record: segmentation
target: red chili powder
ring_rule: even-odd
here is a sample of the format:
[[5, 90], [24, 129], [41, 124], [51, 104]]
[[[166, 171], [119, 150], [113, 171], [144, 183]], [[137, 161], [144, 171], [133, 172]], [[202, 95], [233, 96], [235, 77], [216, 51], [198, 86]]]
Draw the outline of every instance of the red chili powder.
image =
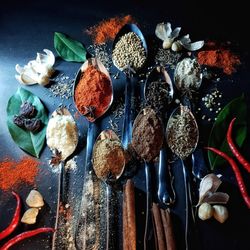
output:
[[233, 54], [230, 50], [226, 49], [214, 49], [212, 50], [200, 51], [198, 54], [198, 62], [203, 65], [207, 65], [208, 66], [221, 68], [225, 74], [230, 75], [236, 71], [235, 67], [241, 63], [239, 57]]
[[118, 17], [118, 16], [105, 20], [102, 21], [96, 25], [86, 30], [87, 33], [91, 36], [94, 43], [95, 44], [99, 44], [104, 43], [111, 40], [112, 41], [115, 37], [119, 30], [126, 24], [134, 22], [134, 18], [130, 15], [127, 15], [123, 17]]
[[0, 189], [6, 191], [17, 187], [23, 184], [25, 184], [34, 185], [36, 176], [37, 176], [39, 169], [38, 170], [39, 162], [31, 157], [25, 156], [18, 161], [17, 161], [7, 158], [0, 162]]

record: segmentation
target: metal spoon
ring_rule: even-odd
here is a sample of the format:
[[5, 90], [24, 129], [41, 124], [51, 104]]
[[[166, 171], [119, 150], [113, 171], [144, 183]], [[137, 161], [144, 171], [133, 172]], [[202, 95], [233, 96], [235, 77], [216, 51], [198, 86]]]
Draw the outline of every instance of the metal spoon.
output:
[[[187, 250], [189, 245], [188, 240], [189, 218], [189, 209], [192, 204], [191, 190], [190, 187], [191, 178], [188, 172], [185, 160], [187, 159], [190, 154], [194, 151], [198, 143], [199, 138], [198, 127], [197, 123], [192, 113], [188, 107], [180, 105], [178, 108], [176, 108], [169, 119], [167, 126], [166, 132], [167, 136], [167, 142], [169, 146], [173, 153], [175, 153], [181, 160], [182, 167], [183, 171], [184, 180], [185, 196], [186, 212], [185, 219], [186, 217], [185, 230], [185, 240], [186, 248]], [[178, 151], [176, 146], [175, 145], [180, 143], [180, 141], [173, 138], [172, 137], [172, 133], [179, 133], [173, 127], [173, 123], [177, 121], [175, 120], [177, 119], [184, 114], [185, 111], [189, 115], [190, 123], [192, 123], [192, 125], [188, 124], [187, 123], [188, 127], [193, 126], [193, 133], [191, 134], [186, 135], [186, 139], [192, 143], [193, 144], [189, 145], [187, 149], [185, 148], [179, 150]], [[194, 216], [193, 211], [191, 208], [192, 214], [193, 219], [194, 221]], [[188, 150], [185, 154], [182, 152], [186, 152], [183, 150]]]
[[[131, 140], [132, 136], [132, 123], [133, 117], [131, 106], [131, 99], [134, 95], [134, 85], [131, 80], [132, 78], [132, 73], [136, 73], [137, 69], [132, 68], [129, 64], [125, 68], [120, 68], [116, 63], [114, 59], [112, 58], [113, 62], [117, 69], [124, 73], [126, 77], [125, 96], [125, 111], [123, 124], [122, 137], [122, 143], [125, 149], [127, 149], [128, 145]], [[146, 41], [142, 33], [138, 27], [134, 24], [125, 24], [127, 25], [123, 26], [116, 36], [113, 43], [113, 51], [115, 47], [115, 46], [122, 36], [130, 32], [134, 32], [140, 39], [145, 50], [146, 55], [146, 59], [147, 57], [148, 51]]]
[[[145, 173], [146, 181], [146, 220], [145, 224], [144, 241], [144, 249], [147, 249], [147, 236], [148, 232], [149, 216], [149, 212], [151, 208], [152, 203], [151, 192], [151, 177], [150, 168], [152, 168], [152, 161], [159, 153], [163, 143], [164, 132], [157, 142], [155, 141], [150, 143], [152, 148], [152, 144], [153, 144], [154, 150], [153, 152], [151, 147], [151, 149], [148, 149], [152, 152], [150, 154], [146, 154], [142, 151], [137, 152], [137, 153], [142, 160], [144, 160]], [[149, 107], [146, 107], [140, 111], [135, 120], [133, 127], [133, 143], [138, 143], [138, 139], [141, 140], [144, 138], [139, 138], [135, 136], [135, 131], [138, 126], [138, 124], [142, 123], [142, 117], [148, 114], [154, 114], [155, 118], [157, 116], [154, 110]], [[161, 126], [162, 127], [162, 131], [163, 131], [163, 127]], [[147, 124], [143, 125], [146, 126]], [[159, 133], [160, 131], [156, 132]]]
[[[92, 167], [91, 161], [92, 157], [92, 151], [96, 136], [97, 132], [97, 127], [95, 123], [96, 120], [105, 114], [111, 105], [113, 101], [113, 88], [112, 81], [110, 75], [108, 71], [98, 58], [89, 58], [80, 68], [75, 79], [73, 90], [74, 104], [75, 102], [75, 93], [76, 87], [85, 71], [88, 67], [88, 66], [93, 65], [97, 69], [103, 73], [110, 79], [110, 83], [112, 88], [112, 94], [110, 102], [106, 109], [103, 112], [103, 113], [96, 117], [92, 118], [85, 116], [85, 117], [88, 121], [87, 139], [86, 152], [85, 167], [85, 171], [84, 184], [85, 182], [87, 173], [89, 172]], [[76, 228], [77, 228], [74, 233], [75, 244], [76, 242], [76, 231], [78, 230], [80, 221], [80, 215], [82, 210], [83, 212], [84, 204], [84, 186], [83, 184], [82, 197], [80, 208], [79, 217], [77, 220]], [[77, 108], [76, 104], [75, 105]]]
[[[159, 160], [158, 175], [158, 182], [157, 193], [158, 199], [162, 206], [167, 206], [174, 203], [175, 199], [175, 195], [172, 184], [171, 175], [168, 171], [167, 156], [167, 151], [165, 143], [164, 143], [162, 148], [160, 152]], [[144, 88], [144, 97], [147, 103], [150, 101], [147, 99], [149, 88], [152, 82], [161, 80], [165, 84], [168, 89], [166, 93], [165, 99], [168, 106], [163, 107], [157, 107], [153, 103], [154, 108], [159, 111], [162, 118], [163, 124], [164, 124], [167, 116], [166, 111], [168, 110], [169, 106], [172, 102], [174, 93], [173, 86], [171, 79], [168, 73], [164, 67], [157, 66], [150, 73], [145, 83]], [[161, 108], [164, 110], [159, 110]]]
[[[59, 145], [55, 147], [54, 143], [50, 143], [50, 132], [49, 134], [50, 128], [54, 126], [53, 123], [55, 119], [60, 119], [61, 116], [67, 116], [71, 119], [74, 120], [69, 111], [65, 108], [60, 108], [56, 110], [52, 113], [52, 114], [47, 127], [46, 134], [47, 143], [52, 152], [54, 152], [54, 157], [58, 158], [59, 163], [58, 188], [58, 192], [57, 209], [55, 227], [56, 228], [58, 227], [59, 211], [60, 201], [65, 204], [67, 197], [66, 199], [65, 187], [66, 189], [65, 170], [65, 162], [68, 157], [74, 152], [78, 143], [78, 133], [76, 124], [75, 123], [74, 130], [74, 137], [73, 144], [68, 147], [62, 147], [62, 145], [59, 146]], [[54, 234], [53, 241], [53, 250], [55, 245], [56, 234]]]
[[[122, 161], [117, 163], [123, 167], [120, 168], [120, 172], [118, 173], [113, 173], [112, 171], [107, 174], [107, 176], [101, 176], [103, 177], [98, 176], [106, 185], [106, 203], [107, 207], [106, 212], [106, 240], [106, 249], [110, 249], [112, 248], [112, 244], [110, 242], [110, 211], [112, 192], [112, 184], [119, 179], [123, 172], [125, 167], [125, 154], [124, 152], [124, 157], [120, 159]], [[116, 135], [114, 131], [110, 130], [103, 130], [97, 138], [93, 148], [93, 157], [96, 155], [97, 146], [100, 141], [108, 139], [108, 140], [112, 141], [116, 141], [120, 143], [119, 137]], [[98, 173], [98, 168], [93, 158], [92, 158], [93, 168], [96, 173]]]
[[[193, 60], [190, 58], [185, 58], [177, 64], [174, 74], [174, 79], [177, 90], [181, 93], [182, 97], [182, 101], [183, 105], [188, 106], [193, 113], [194, 109], [194, 103], [192, 100], [192, 92], [197, 92], [201, 85], [203, 76], [201, 72], [201, 68], [198, 62], [197, 61], [195, 62], [199, 70], [197, 74], [197, 77], [198, 81], [195, 86], [191, 86], [191, 88], [187, 86], [185, 88], [185, 83], [187, 79], [185, 75], [183, 80], [184, 84], [184, 87], [181, 87], [180, 78], [179, 73], [178, 75], [178, 70], [180, 66], [184, 61], [188, 61]], [[199, 145], [198, 145], [195, 151], [193, 152], [192, 157], [192, 172], [195, 177], [200, 180], [206, 175], [210, 172], [206, 166], [202, 150]]]

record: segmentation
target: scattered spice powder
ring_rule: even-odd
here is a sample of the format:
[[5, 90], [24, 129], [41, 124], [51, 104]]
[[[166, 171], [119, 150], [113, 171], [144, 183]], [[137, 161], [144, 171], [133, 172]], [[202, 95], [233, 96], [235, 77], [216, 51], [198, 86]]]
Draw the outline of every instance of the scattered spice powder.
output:
[[134, 18], [130, 15], [125, 15], [127, 16], [121, 17], [117, 16], [106, 20], [101, 21], [100, 23], [86, 30], [87, 33], [92, 37], [94, 44], [99, 44], [104, 43], [110, 40], [113, 40], [120, 29], [126, 24], [134, 22]]
[[222, 49], [215, 49], [211, 50], [201, 51], [198, 54], [198, 61], [200, 64], [223, 69], [223, 72], [228, 75], [230, 75], [236, 71], [235, 67], [241, 63], [239, 57], [234, 54], [228, 49]]
[[0, 189], [4, 190], [4, 191], [15, 188], [16, 187], [25, 183], [30, 185], [34, 185], [36, 177], [38, 173], [39, 168], [38, 170], [39, 162], [31, 157], [25, 156], [19, 161], [16, 161], [12, 159], [6, 157], [3, 161], [0, 162]]
[[79, 112], [86, 116], [90, 120], [94, 120], [104, 113], [108, 108], [111, 101], [112, 95], [112, 88], [110, 80], [105, 74], [95, 68], [94, 66], [90, 65], [84, 72], [76, 88], [75, 95], [75, 100], [77, 108]]

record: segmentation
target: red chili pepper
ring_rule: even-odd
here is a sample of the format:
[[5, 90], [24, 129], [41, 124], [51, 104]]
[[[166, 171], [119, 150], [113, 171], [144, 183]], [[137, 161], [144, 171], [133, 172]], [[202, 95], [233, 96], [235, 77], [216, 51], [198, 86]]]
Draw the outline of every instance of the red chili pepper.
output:
[[9, 235], [15, 230], [19, 223], [20, 218], [21, 206], [21, 200], [19, 195], [13, 191], [12, 193], [15, 197], [17, 201], [16, 209], [12, 220], [8, 227], [4, 230], [1, 232], [0, 233], [0, 240], [1, 240], [8, 236]]
[[228, 128], [227, 135], [227, 141], [230, 148], [232, 152], [240, 163], [241, 163], [246, 170], [250, 173], [250, 164], [242, 155], [238, 150], [236, 146], [233, 141], [232, 137], [232, 133], [233, 125], [236, 119], [237, 118], [233, 118]]
[[0, 249], [1, 250], [9, 250], [10, 248], [11, 247], [17, 243], [27, 238], [29, 238], [41, 233], [53, 232], [56, 230], [53, 228], [49, 228], [49, 227], [47, 228], [39, 228], [34, 230], [28, 231], [25, 232], [18, 235], [11, 239], [3, 245]]
[[232, 168], [236, 177], [237, 182], [241, 193], [243, 198], [249, 209], [250, 209], [250, 198], [247, 192], [246, 187], [245, 185], [239, 169], [236, 163], [233, 158], [229, 157], [228, 155], [221, 151], [215, 148], [211, 147], [206, 147], [206, 149], [210, 150], [215, 153], [222, 157], [226, 160], [228, 161]]

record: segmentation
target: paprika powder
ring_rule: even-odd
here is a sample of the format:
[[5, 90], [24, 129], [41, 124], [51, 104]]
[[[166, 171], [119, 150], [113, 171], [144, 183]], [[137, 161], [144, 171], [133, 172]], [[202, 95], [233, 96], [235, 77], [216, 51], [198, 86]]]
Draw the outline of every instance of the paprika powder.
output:
[[76, 87], [75, 94], [75, 101], [77, 108], [81, 114], [85, 115], [89, 120], [93, 121], [104, 113], [108, 108], [112, 98], [112, 88], [110, 80], [105, 74], [92, 65], [90, 65], [83, 73], [79, 82]]

